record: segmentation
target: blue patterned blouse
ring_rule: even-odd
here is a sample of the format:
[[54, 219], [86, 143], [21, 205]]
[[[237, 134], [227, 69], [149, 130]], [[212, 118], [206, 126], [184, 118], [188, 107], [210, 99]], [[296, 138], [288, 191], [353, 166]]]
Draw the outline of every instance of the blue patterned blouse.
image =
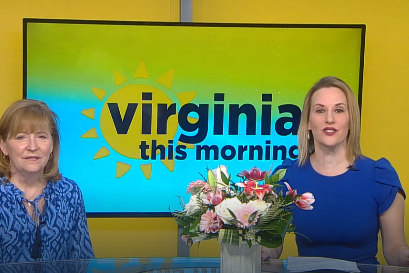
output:
[[[18, 189], [13, 183], [7, 182], [6, 177], [0, 177], [0, 263], [36, 261], [77, 259], [85, 259], [94, 258], [93, 249], [89, 235], [84, 203], [81, 192], [77, 184], [73, 181], [67, 178], [63, 177], [58, 181], [54, 182], [49, 181], [43, 192], [43, 194], [36, 198], [33, 205], [37, 208], [36, 202], [43, 197], [45, 198], [45, 203], [41, 220], [38, 230], [36, 224], [33, 219], [29, 216], [24, 204], [23, 192]], [[37, 233], [41, 234], [40, 247], [38, 249], [40, 258], [32, 258], [32, 252], [35, 244], [40, 238], [36, 238]]]

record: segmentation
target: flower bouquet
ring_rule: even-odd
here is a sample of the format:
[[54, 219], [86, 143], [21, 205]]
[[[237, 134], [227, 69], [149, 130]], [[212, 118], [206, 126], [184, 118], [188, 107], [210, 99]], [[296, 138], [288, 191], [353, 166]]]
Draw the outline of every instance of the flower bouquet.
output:
[[[207, 169], [207, 179], [199, 180], [190, 183], [187, 189], [187, 194], [192, 194], [189, 201], [186, 205], [180, 196], [180, 202], [183, 209], [173, 212], [176, 221], [183, 229], [181, 235], [183, 240], [189, 245], [198, 242], [215, 238], [220, 243], [241, 247], [244, 241], [249, 249], [254, 245], [275, 248], [282, 244], [285, 234], [293, 231], [291, 208], [293, 204], [305, 210], [311, 210], [314, 197], [310, 192], [300, 195], [285, 182], [287, 189], [286, 193], [276, 190], [282, 186], [277, 183], [284, 177], [286, 169], [280, 169], [271, 175], [270, 171], [262, 171], [256, 167], [241, 172], [237, 175], [240, 180], [236, 183], [232, 181], [226, 167], [222, 165], [213, 170]], [[258, 253], [259, 262], [261, 261], [260, 253]], [[257, 251], [260, 252], [260, 246]]]

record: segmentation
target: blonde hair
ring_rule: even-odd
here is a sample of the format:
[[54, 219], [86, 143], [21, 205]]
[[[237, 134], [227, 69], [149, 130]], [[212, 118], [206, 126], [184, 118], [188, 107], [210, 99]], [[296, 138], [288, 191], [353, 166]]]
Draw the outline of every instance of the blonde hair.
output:
[[[51, 134], [53, 142], [53, 151], [44, 169], [43, 176], [46, 180], [56, 181], [60, 179], [61, 175], [59, 171], [58, 164], [60, 149], [60, 139], [58, 125], [58, 116], [43, 102], [30, 99], [24, 99], [15, 102], [6, 110], [0, 120], [0, 138], [4, 141], [8, 140], [19, 133], [24, 130], [28, 130], [28, 132], [35, 132], [39, 130], [49, 130]], [[5, 155], [0, 148], [0, 175], [5, 176], [10, 180], [10, 161], [9, 157]]]
[[349, 117], [349, 132], [347, 136], [346, 153], [347, 160], [353, 163], [356, 157], [361, 156], [360, 139], [360, 113], [358, 104], [351, 89], [345, 82], [338, 78], [331, 76], [323, 77], [315, 84], [311, 88], [306, 95], [303, 106], [298, 133], [299, 166], [304, 165], [311, 153], [314, 153], [314, 141], [313, 136], [308, 129], [309, 118], [312, 105], [312, 98], [316, 91], [322, 88], [334, 87], [339, 89], [344, 93], [346, 98]]

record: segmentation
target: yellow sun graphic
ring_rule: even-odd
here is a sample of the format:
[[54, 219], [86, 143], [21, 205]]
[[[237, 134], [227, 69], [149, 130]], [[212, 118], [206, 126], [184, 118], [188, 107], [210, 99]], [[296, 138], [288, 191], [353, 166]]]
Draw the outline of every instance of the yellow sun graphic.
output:
[[[155, 87], [147, 84], [127, 84], [127, 78], [117, 71], [114, 71], [114, 84], [119, 88], [110, 95], [103, 104], [99, 121], [100, 131], [109, 148], [104, 146], [99, 149], [94, 156], [94, 160], [100, 159], [109, 156], [112, 150], [125, 157], [136, 160], [145, 160], [150, 159], [157, 154], [161, 153], [161, 149], [155, 149], [152, 155], [152, 142], [158, 147], [168, 148], [169, 144], [172, 144], [178, 129], [178, 122], [177, 111], [173, 114], [163, 117], [159, 115], [158, 110], [161, 106], [161, 110], [175, 103], [166, 95], [166, 93]], [[174, 76], [174, 69], [170, 69], [155, 81], [166, 88], [167, 92], [171, 90]], [[193, 91], [189, 91], [176, 94], [181, 106], [182, 106], [192, 101], [197, 93]], [[134, 74], [134, 79], [149, 79], [145, 64], [141, 60]], [[132, 166], [129, 164], [118, 161], [116, 164], [116, 177], [119, 178], [126, 174]], [[140, 164], [141, 170], [146, 179], [150, 179], [152, 174], [152, 163]], [[92, 87], [93, 93], [100, 102], [105, 99], [107, 92], [102, 88]], [[168, 157], [159, 160], [169, 171], [174, 172], [174, 158], [170, 159]], [[96, 128], [94, 127], [82, 135], [81, 138], [99, 138]], [[95, 108], [90, 108], [80, 111], [83, 115], [93, 120], [95, 119]], [[194, 145], [178, 142], [177, 145], [184, 145], [189, 149], [193, 149]], [[140, 144], [143, 143], [150, 146], [142, 152]], [[189, 117], [189, 121], [193, 123], [197, 122], [197, 118]], [[158, 133], [158, 123], [162, 130]], [[167, 127], [163, 131], [163, 126]]]

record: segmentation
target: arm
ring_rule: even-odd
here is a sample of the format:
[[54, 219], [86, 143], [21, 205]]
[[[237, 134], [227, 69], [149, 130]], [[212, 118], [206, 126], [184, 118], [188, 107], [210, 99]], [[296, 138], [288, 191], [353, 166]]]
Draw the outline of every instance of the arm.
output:
[[385, 258], [389, 265], [400, 266], [409, 266], [409, 250], [408, 246], [406, 242], [404, 230], [404, 199], [402, 194], [398, 192], [393, 203], [387, 211], [380, 215], [379, 221], [382, 239], [383, 251]]
[[261, 247], [261, 256], [262, 260], [266, 260], [270, 258], [275, 259], [279, 259], [280, 256], [283, 250], [283, 245], [279, 246], [281, 247], [275, 248], [269, 248], [262, 246]]
[[75, 219], [75, 224], [72, 233], [73, 241], [73, 245], [71, 251], [71, 255], [70, 253], [72, 259], [89, 259], [94, 258], [94, 254], [92, 245], [91, 240], [89, 234], [87, 221], [84, 202], [81, 192], [78, 187], [78, 193], [75, 211], [76, 212]]

